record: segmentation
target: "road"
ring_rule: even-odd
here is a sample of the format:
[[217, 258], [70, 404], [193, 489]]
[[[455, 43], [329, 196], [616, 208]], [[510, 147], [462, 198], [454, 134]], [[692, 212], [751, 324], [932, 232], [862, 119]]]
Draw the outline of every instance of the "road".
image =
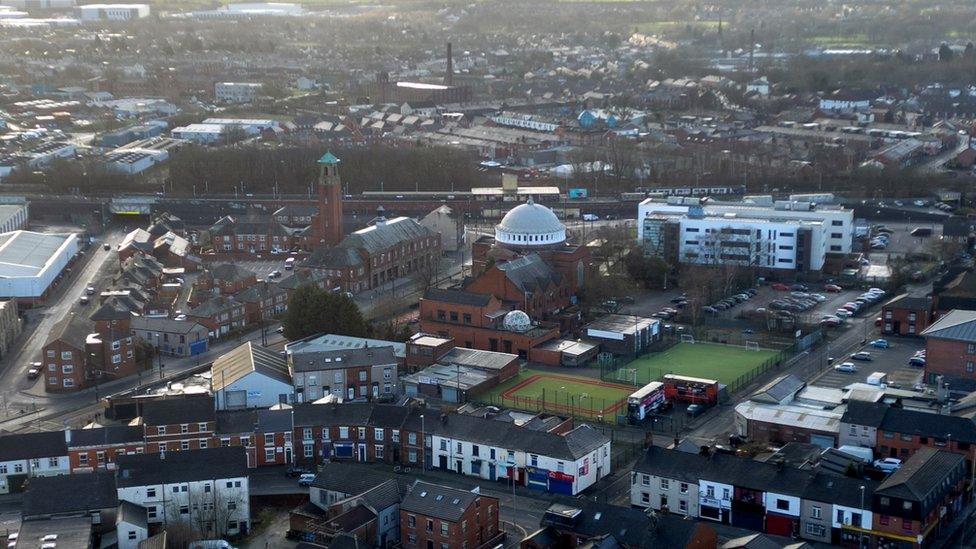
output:
[[117, 257], [113, 250], [104, 250], [102, 246], [103, 242], [117, 242], [122, 236], [122, 232], [117, 230], [106, 233], [87, 250], [87, 257], [80, 259], [75, 268], [54, 292], [50, 299], [52, 305], [27, 312], [28, 320], [23, 329], [31, 333], [14, 353], [7, 356], [0, 367], [0, 397], [4, 410], [44, 404], [47, 397], [43, 394], [43, 375], [35, 380], [27, 380], [26, 374], [30, 362], [40, 360], [42, 349], [55, 324], [69, 314], [79, 301], [90, 281], [94, 280], [105, 264]]
[[924, 172], [937, 172], [942, 170], [947, 162], [964, 150], [969, 147], [968, 139], [964, 138], [960, 135], [960, 143], [954, 148], [943, 152], [922, 164], [917, 167], [918, 170]]

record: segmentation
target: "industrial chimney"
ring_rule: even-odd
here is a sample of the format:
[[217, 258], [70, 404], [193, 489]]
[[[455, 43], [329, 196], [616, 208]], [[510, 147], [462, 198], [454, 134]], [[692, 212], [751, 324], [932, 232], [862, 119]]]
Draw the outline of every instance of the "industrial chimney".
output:
[[448, 41], [447, 46], [447, 57], [446, 64], [445, 85], [449, 86], [453, 86], [453, 66], [452, 43]]

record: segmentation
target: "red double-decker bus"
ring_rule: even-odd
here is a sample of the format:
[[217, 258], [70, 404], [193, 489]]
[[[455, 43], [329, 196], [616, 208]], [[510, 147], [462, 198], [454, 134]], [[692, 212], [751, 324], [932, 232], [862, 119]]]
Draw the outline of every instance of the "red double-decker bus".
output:
[[666, 374], [663, 378], [666, 398], [689, 403], [714, 405], [718, 402], [719, 382], [715, 380], [672, 374]]

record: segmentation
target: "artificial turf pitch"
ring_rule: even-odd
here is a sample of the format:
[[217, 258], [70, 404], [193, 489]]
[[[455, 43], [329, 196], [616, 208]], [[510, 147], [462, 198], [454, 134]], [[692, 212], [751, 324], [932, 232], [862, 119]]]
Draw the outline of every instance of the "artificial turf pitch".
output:
[[653, 353], [640, 357], [623, 367], [624, 370], [637, 370], [638, 380], [643, 383], [660, 379], [667, 373], [717, 380], [721, 383], [728, 384], [778, 355], [778, 351], [766, 349], [751, 350], [738, 346], [713, 343], [693, 343], [681, 342], [663, 352]]

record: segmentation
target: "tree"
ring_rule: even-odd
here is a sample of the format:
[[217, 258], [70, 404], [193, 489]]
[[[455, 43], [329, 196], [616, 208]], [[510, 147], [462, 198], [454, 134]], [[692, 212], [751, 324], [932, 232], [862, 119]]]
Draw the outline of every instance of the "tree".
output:
[[368, 333], [368, 326], [361, 312], [353, 299], [344, 294], [331, 292], [309, 283], [297, 288], [291, 298], [283, 323], [285, 337], [291, 340], [299, 339], [318, 333], [330, 333], [360, 337], [365, 337]]

